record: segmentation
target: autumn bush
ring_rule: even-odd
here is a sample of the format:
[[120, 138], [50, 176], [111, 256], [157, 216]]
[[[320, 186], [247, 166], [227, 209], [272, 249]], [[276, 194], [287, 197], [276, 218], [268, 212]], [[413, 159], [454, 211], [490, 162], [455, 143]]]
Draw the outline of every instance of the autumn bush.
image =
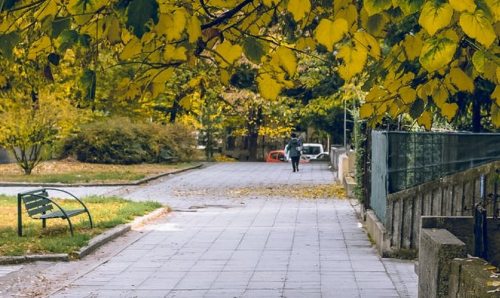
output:
[[116, 117], [93, 122], [82, 126], [79, 132], [65, 141], [63, 152], [63, 157], [72, 156], [81, 162], [119, 164], [134, 164], [146, 162], [152, 163], [189, 160], [194, 152], [195, 142], [194, 135], [189, 128], [180, 124], [174, 124], [162, 125], [154, 123], [136, 122], [124, 117]]

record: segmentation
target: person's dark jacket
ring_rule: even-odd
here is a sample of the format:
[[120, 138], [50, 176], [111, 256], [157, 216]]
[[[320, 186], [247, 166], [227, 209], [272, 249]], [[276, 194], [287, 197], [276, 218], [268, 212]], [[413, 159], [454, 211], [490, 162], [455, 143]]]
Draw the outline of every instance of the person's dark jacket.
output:
[[290, 157], [300, 157], [301, 153], [301, 147], [302, 145], [299, 139], [295, 138], [292, 138], [289, 142], [287, 146], [287, 151]]

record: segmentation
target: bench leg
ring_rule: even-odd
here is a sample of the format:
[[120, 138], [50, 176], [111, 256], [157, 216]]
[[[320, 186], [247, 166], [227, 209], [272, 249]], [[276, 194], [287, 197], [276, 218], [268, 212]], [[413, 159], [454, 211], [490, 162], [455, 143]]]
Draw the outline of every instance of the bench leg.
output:
[[45, 229], [46, 227], [46, 219], [42, 219], [42, 228]]
[[90, 227], [92, 230], [93, 226], [93, 222], [89, 211], [87, 209], [87, 213], [89, 218]]
[[72, 224], [68, 216], [67, 218], [66, 218], [69, 224], [71, 235], [74, 236]]

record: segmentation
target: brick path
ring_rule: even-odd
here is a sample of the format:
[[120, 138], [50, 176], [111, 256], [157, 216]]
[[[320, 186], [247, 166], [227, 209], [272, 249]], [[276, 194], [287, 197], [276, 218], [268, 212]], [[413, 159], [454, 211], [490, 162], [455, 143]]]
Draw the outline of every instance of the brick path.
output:
[[326, 165], [318, 164], [304, 165], [299, 173], [292, 173], [287, 164], [228, 163], [217, 165], [171, 178], [163, 179], [145, 187], [136, 187], [111, 191], [135, 199], [158, 199], [171, 205], [179, 211], [174, 212], [157, 223], [143, 228], [143, 235], [108, 259], [74, 278], [64, 287], [52, 294], [51, 297], [410, 297], [416, 297], [416, 277], [413, 271], [413, 263], [379, 258], [356, 218], [353, 209], [347, 200], [330, 199], [312, 200], [301, 200], [286, 198], [208, 198], [203, 196], [175, 197], [171, 195], [177, 188], [183, 190], [294, 183], [308, 184], [329, 183], [333, 178]]

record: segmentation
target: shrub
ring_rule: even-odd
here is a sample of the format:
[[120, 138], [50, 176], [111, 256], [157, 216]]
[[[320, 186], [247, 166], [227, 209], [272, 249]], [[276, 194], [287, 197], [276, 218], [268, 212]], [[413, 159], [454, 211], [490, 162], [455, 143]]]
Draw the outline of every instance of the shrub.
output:
[[149, 123], [133, 122], [127, 118], [120, 117], [107, 119], [90, 123], [81, 127], [81, 131], [73, 137], [68, 139], [65, 144], [63, 156], [73, 155], [78, 160], [83, 162], [121, 164], [132, 164], [146, 162], [164, 162], [176, 160], [189, 160], [194, 149], [195, 140], [192, 133], [188, 128], [178, 124], [172, 125], [164, 125]]

